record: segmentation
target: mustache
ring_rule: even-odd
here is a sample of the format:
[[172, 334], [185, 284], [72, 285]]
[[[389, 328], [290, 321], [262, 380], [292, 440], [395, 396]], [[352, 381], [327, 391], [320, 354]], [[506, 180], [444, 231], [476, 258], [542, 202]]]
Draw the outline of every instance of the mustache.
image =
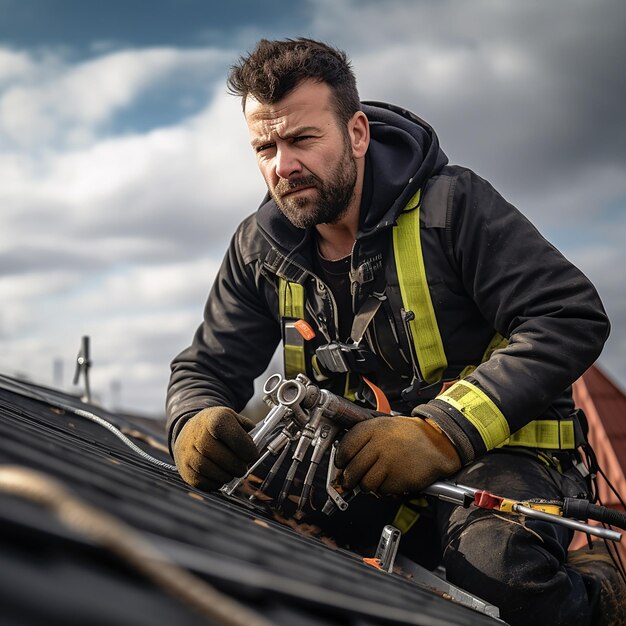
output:
[[313, 175], [308, 175], [303, 177], [288, 179], [281, 179], [275, 187], [274, 192], [280, 197], [286, 193], [302, 187], [317, 187], [317, 178]]

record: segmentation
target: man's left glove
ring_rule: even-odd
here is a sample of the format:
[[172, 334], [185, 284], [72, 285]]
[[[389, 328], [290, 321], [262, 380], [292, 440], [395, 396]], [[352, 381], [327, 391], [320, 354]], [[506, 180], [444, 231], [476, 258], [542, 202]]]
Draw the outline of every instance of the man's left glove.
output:
[[461, 468], [461, 461], [455, 448], [446, 435], [435, 425], [422, 419], [399, 416], [384, 416], [363, 421], [351, 428], [340, 442], [335, 459], [336, 467], [344, 470], [342, 484], [346, 491], [359, 485], [364, 491], [382, 494], [401, 494], [418, 492], [442, 477], [450, 476]]

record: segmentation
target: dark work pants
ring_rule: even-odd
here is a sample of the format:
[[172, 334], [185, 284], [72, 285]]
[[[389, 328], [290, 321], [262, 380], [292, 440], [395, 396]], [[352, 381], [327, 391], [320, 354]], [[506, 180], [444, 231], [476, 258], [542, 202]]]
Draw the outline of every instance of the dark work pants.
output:
[[[572, 532], [562, 526], [520, 516], [473, 508], [467, 509], [439, 502], [437, 506], [436, 521], [442, 541], [444, 567], [449, 581], [499, 607], [502, 619], [512, 625], [561, 624], [584, 626], [591, 623], [591, 609], [584, 581], [579, 573], [568, 568], [565, 562]], [[574, 496], [586, 491], [583, 480], [574, 469], [562, 474], [526, 453], [495, 451], [465, 468], [454, 477], [455, 482], [487, 490], [493, 493], [515, 499], [561, 499], [565, 496]]]
[[[401, 540], [399, 551], [414, 562], [431, 569], [443, 564], [448, 581], [498, 607], [503, 620], [514, 626], [539, 624], [588, 626], [591, 622], [591, 609], [584, 581], [579, 573], [568, 568], [565, 562], [572, 532], [565, 527], [520, 516], [471, 507], [467, 509], [434, 499], [421, 513], [419, 520]], [[585, 483], [576, 470], [571, 469], [563, 474], [539, 460], [536, 454], [519, 448], [492, 451], [451, 478], [455, 482], [516, 500], [541, 499], [562, 500], [564, 496], [574, 497], [587, 491]], [[401, 501], [396, 498], [361, 494], [351, 502], [347, 510], [328, 517], [320, 513], [326, 497], [323, 481], [327, 471], [325, 467], [318, 472], [319, 481], [315, 488], [304, 520], [319, 526], [324, 533], [334, 538], [338, 544], [366, 556], [373, 556], [382, 528], [393, 521]], [[276, 479], [275, 489], [282, 483], [282, 479]]]

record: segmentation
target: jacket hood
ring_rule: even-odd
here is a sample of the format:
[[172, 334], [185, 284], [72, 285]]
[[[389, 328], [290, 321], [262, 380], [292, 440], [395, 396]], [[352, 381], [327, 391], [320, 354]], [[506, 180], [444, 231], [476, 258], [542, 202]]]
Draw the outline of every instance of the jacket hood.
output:
[[438, 138], [431, 126], [409, 111], [390, 104], [379, 102], [363, 102], [363, 110], [370, 122], [371, 139], [368, 151], [369, 162], [366, 166], [366, 176], [369, 164], [369, 175], [373, 176], [371, 201], [368, 207], [361, 207], [361, 228], [364, 234], [376, 228], [391, 226], [413, 195], [449, 161], [439, 146]]
[[[437, 135], [431, 126], [406, 109], [382, 102], [362, 102], [362, 109], [369, 121], [371, 139], [365, 159], [365, 185], [369, 185], [371, 192], [363, 197], [361, 209], [359, 238], [394, 224], [397, 217], [417, 190], [431, 177], [447, 164], [448, 159], [439, 146]], [[299, 229], [292, 225], [283, 215], [268, 194], [258, 210], [257, 222], [261, 231], [274, 247], [291, 257], [310, 239], [311, 229]]]

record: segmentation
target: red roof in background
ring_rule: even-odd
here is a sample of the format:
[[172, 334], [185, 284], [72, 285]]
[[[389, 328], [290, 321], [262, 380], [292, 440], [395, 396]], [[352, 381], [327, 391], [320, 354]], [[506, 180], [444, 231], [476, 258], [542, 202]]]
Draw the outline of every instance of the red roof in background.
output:
[[574, 399], [577, 406], [583, 409], [589, 422], [590, 432], [589, 438], [598, 458], [601, 467], [609, 476], [617, 488], [616, 482], [621, 483], [620, 493], [624, 493], [626, 485], [626, 394], [595, 364], [574, 384]]
[[[584, 385], [595, 407], [604, 429], [623, 473], [626, 473], [626, 394], [596, 366], [592, 366], [576, 384], [579, 388]], [[584, 389], [578, 389], [583, 393], [579, 395], [584, 395]]]
[[[576, 406], [583, 410], [589, 423], [589, 439], [597, 457], [599, 466], [606, 474], [614, 487], [624, 499], [626, 495], [626, 394], [595, 364], [573, 385], [573, 393]], [[618, 499], [602, 478], [598, 476], [598, 489], [601, 502], [607, 507], [622, 509]], [[579, 536], [573, 541], [571, 549], [585, 544], [584, 536]], [[626, 558], [626, 546], [619, 545], [621, 554]]]

